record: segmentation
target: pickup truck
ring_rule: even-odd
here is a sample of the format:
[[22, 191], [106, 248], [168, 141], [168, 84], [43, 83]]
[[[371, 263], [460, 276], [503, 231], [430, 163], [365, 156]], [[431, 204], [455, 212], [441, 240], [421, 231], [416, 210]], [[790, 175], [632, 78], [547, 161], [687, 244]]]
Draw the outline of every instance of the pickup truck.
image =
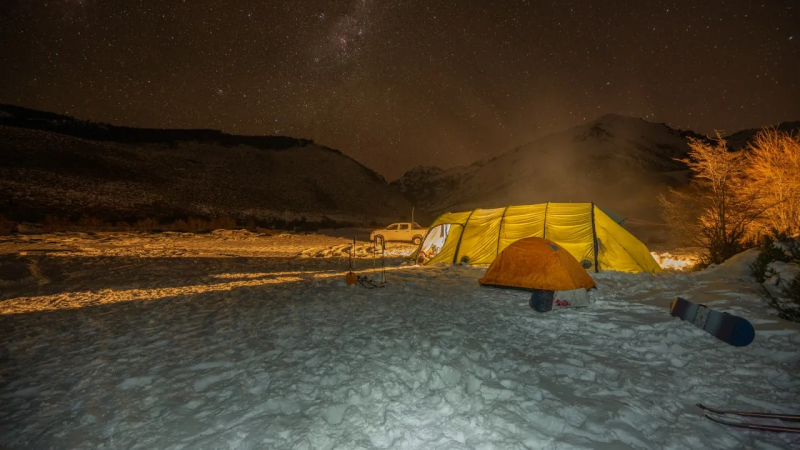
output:
[[385, 242], [394, 241], [402, 241], [411, 242], [416, 245], [419, 245], [427, 232], [427, 229], [414, 222], [410, 223], [395, 223], [390, 225], [384, 229], [379, 229], [371, 232], [370, 237], [370, 241], [374, 241], [376, 236], [381, 236]]

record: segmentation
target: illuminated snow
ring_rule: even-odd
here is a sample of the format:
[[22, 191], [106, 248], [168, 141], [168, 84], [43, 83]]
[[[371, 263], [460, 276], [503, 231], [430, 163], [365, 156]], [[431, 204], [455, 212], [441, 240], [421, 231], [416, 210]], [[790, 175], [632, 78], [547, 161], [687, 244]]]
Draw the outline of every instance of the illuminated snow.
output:
[[[67, 235], [0, 241], [0, 250], [31, 266], [28, 278], [4, 284], [0, 363], [0, 436], [8, 448], [316, 448], [788, 448], [800, 444], [797, 436], [749, 432], [723, 427], [704, 419], [694, 404], [798, 413], [800, 338], [797, 326], [776, 319], [759, 296], [756, 284], [739, 277], [752, 254], [706, 272], [666, 275], [599, 273], [593, 307], [540, 313], [532, 311], [523, 292], [480, 287], [476, 281], [486, 268], [401, 266], [401, 258], [390, 259], [386, 287], [371, 290], [344, 285], [345, 258], [308, 256], [345, 244], [346, 238], [292, 235], [233, 240], [191, 235], [131, 236], [114, 238]], [[676, 294], [751, 319], [758, 329], [755, 342], [746, 348], [733, 348], [689, 324], [668, 316], [667, 305]], [[368, 257], [355, 263], [360, 275], [373, 264]], [[393, 251], [410, 252], [414, 247], [393, 243]]]

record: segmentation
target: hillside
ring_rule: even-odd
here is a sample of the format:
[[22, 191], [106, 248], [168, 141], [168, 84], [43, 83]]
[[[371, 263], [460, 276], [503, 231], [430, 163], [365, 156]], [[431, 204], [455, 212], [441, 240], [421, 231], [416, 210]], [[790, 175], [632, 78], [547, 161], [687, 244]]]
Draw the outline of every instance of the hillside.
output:
[[[434, 167], [417, 167], [392, 183], [415, 205], [434, 213], [450, 211], [544, 202], [596, 202], [625, 215], [650, 220], [658, 220], [657, 195], [671, 186], [683, 186], [688, 174], [684, 165], [674, 159], [685, 156], [688, 151], [687, 137], [705, 138], [693, 132], [677, 130], [641, 119], [616, 115], [606, 115], [596, 120], [531, 142], [490, 160], [445, 170]], [[758, 130], [746, 130], [731, 136], [740, 148]]]
[[88, 215], [112, 221], [152, 218], [163, 220], [192, 217], [208, 218], [230, 216], [242, 221], [252, 220], [265, 225], [299, 221], [352, 223], [391, 222], [411, 210], [408, 202], [379, 175], [338, 151], [315, 145], [312, 141], [281, 137], [234, 136], [211, 130], [142, 130], [93, 124], [59, 116], [28, 121], [0, 106], [0, 214], [17, 221], [37, 221], [48, 215], [75, 218]]
[[498, 157], [468, 166], [444, 170], [433, 168], [417, 168], [407, 173], [393, 184], [421, 207], [433, 211], [453, 210], [543, 202], [572, 202], [595, 201], [629, 214], [631, 210], [651, 216], [655, 197], [655, 191], [664, 186], [680, 184], [685, 175], [685, 167], [673, 158], [684, 156], [688, 151], [686, 137], [697, 135], [639, 119], [615, 115], [607, 115], [587, 124], [547, 136], [512, 150]]
[[[726, 137], [726, 139], [728, 146], [736, 150], [742, 149], [749, 141], [753, 139], [760, 129], [745, 129], [732, 134]], [[800, 121], [796, 121], [792, 122], [783, 122], [776, 126], [775, 128], [781, 131], [793, 133], [800, 130]]]

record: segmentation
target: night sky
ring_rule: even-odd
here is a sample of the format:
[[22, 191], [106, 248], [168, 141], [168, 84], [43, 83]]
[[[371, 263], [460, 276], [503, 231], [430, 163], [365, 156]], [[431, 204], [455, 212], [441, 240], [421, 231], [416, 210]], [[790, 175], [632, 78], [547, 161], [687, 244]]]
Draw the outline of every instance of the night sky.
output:
[[69, 114], [79, 118], [130, 126], [213, 128], [239, 134], [278, 134], [306, 138], [339, 149], [392, 180], [417, 164], [447, 167], [494, 156], [548, 133], [574, 126], [607, 113], [620, 113], [710, 134], [716, 128], [730, 132], [800, 118], [800, 4], [796, 1], [662, 1], [382, 0], [1, 0], [0, 5], [0, 102]]

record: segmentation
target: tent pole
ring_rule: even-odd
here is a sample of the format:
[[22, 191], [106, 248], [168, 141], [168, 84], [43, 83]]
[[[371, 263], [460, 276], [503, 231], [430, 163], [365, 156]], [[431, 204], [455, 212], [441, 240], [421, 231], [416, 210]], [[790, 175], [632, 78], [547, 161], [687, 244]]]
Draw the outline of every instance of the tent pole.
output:
[[593, 238], [594, 260], [595, 272], [597, 273], [599, 272], [598, 261], [598, 244], [596, 232], [595, 221], [595, 215], [594, 210], [595, 206], [593, 202], [591, 202], [591, 212], [592, 232]]
[[497, 247], [496, 255], [500, 254], [499, 253], [499, 248], [502, 230], [502, 227], [505, 215], [507, 211], [507, 209], [511, 206], [507, 206], [504, 210], [502, 215], [501, 217], [500, 224], [498, 232]]
[[546, 205], [544, 220], [543, 225], [543, 235], [542, 237], [546, 239], [546, 227], [547, 215], [549, 206], [549, 202], [547, 202]]
[[460, 248], [460, 245], [462, 241], [463, 235], [466, 230], [466, 228], [471, 217], [474, 214], [475, 210], [473, 210], [469, 215], [464, 224], [462, 227], [462, 231], [459, 237], [453, 260], [453, 264], [456, 264], [457, 261]]

